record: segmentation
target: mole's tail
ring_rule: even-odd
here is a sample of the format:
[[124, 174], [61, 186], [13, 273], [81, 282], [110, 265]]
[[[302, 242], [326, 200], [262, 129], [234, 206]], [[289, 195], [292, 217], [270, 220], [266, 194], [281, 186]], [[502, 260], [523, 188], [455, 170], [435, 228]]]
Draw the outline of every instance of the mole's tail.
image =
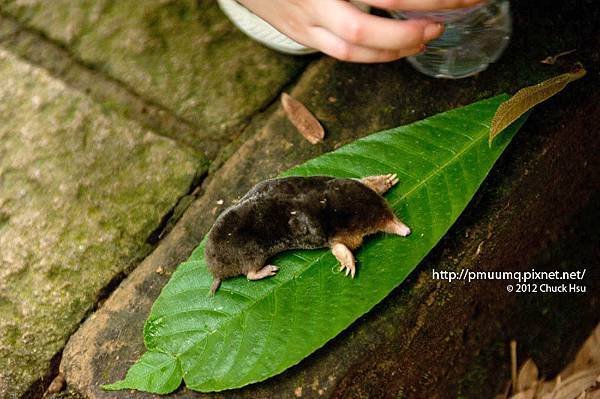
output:
[[211, 286], [209, 296], [214, 296], [214, 295], [219, 288], [221, 283], [221, 279], [215, 277]]

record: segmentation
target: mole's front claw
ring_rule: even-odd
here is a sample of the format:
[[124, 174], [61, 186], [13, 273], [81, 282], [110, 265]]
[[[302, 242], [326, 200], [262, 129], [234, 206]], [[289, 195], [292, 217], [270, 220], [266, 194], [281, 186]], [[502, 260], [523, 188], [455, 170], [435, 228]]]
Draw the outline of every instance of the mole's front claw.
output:
[[343, 244], [339, 243], [332, 244], [332, 253], [340, 263], [340, 271], [346, 270], [345, 274], [346, 276], [350, 275], [354, 279], [356, 271], [355, 261], [354, 257], [351, 251]]
[[390, 188], [395, 185], [399, 182], [399, 177], [398, 179], [397, 174], [394, 173], [394, 174], [389, 175], [388, 181], [387, 182]]
[[348, 276], [350, 273], [351, 278], [354, 278], [355, 276], [356, 269], [354, 264], [347, 266], [345, 276]]
[[381, 195], [383, 194], [399, 182], [398, 175], [394, 173], [390, 173], [385, 175], [369, 176], [362, 179], [360, 181], [367, 186]]
[[339, 270], [341, 271], [345, 270], [345, 276], [349, 276], [349, 275], [353, 278], [355, 277], [356, 269], [355, 264], [351, 263], [343, 263], [345, 264], [341, 264]]

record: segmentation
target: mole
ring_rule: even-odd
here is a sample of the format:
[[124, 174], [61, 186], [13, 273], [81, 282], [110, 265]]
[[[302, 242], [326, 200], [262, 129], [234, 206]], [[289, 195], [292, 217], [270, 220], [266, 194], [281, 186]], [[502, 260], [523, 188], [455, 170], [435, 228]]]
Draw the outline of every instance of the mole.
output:
[[214, 278], [210, 291], [211, 296], [218, 290], [222, 280], [244, 274], [248, 280], [259, 280], [276, 274], [279, 268], [266, 262], [273, 256], [284, 251], [294, 249], [313, 249], [329, 247], [347, 276], [354, 278], [356, 272], [355, 261], [352, 251], [361, 245], [365, 236], [379, 232], [405, 236], [410, 235], [410, 229], [396, 217], [382, 195], [399, 181], [396, 173], [355, 179], [324, 176], [275, 178], [258, 183], [238, 202], [222, 212], [209, 232], [205, 248], [205, 258], [208, 269]]

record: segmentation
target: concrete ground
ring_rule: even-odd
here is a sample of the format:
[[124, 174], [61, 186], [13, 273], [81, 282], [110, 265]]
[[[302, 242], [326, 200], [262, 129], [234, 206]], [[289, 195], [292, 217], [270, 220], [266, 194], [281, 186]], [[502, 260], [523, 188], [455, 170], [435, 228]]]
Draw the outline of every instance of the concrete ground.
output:
[[[40, 397], [60, 370], [66, 377], [65, 397], [104, 398], [151, 397], [143, 393], [101, 391], [99, 385], [119, 379], [143, 350], [141, 329], [150, 307], [178, 263], [186, 259], [221, 211], [257, 182], [369, 133], [403, 124], [503, 92], [510, 92], [562, 72], [574, 61], [582, 61], [589, 75], [534, 111], [464, 215], [407, 282], [369, 314], [305, 361], [271, 380], [226, 394], [200, 395], [181, 389], [173, 397], [292, 397], [302, 391], [302, 397], [488, 397], [500, 390], [508, 375], [506, 344], [513, 337], [548, 376], [559, 370], [597, 321], [600, 308], [598, 292], [598, 218], [600, 95], [599, 91], [600, 7], [592, 1], [562, 2], [513, 1], [515, 36], [503, 58], [477, 77], [456, 81], [435, 80], [420, 75], [404, 62], [381, 65], [359, 65], [338, 62], [323, 56], [294, 57], [277, 54], [247, 39], [223, 16], [214, 1], [168, 0], [117, 2], [108, 0], [0, 1], [0, 398]], [[514, 296], [506, 294], [500, 284], [440, 284], [432, 280], [429, 270], [477, 267], [489, 270], [523, 270], [548, 267], [577, 270], [585, 264], [590, 270], [587, 295]], [[276, 100], [285, 89], [313, 110], [328, 131], [325, 143], [312, 146], [293, 130]], [[578, 51], [552, 66], [539, 63], [544, 57], [574, 48]]]

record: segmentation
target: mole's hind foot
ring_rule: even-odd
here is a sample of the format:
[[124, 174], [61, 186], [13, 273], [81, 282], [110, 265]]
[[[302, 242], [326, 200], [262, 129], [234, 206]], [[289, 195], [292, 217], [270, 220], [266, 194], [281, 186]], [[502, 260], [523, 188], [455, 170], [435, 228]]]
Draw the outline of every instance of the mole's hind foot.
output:
[[359, 181], [376, 192], [381, 195], [383, 194], [399, 182], [399, 180], [396, 174], [388, 174], [384, 175], [370, 176], [364, 178]]
[[246, 275], [248, 280], [258, 280], [275, 275], [279, 269], [277, 266], [272, 265], [269, 265], [265, 266], [261, 269], [257, 271], [249, 271]]
[[332, 253], [340, 263], [340, 271], [346, 270], [345, 276], [350, 275], [353, 279], [355, 276], [356, 270], [354, 257], [350, 249], [343, 244], [339, 243], [332, 244]]

